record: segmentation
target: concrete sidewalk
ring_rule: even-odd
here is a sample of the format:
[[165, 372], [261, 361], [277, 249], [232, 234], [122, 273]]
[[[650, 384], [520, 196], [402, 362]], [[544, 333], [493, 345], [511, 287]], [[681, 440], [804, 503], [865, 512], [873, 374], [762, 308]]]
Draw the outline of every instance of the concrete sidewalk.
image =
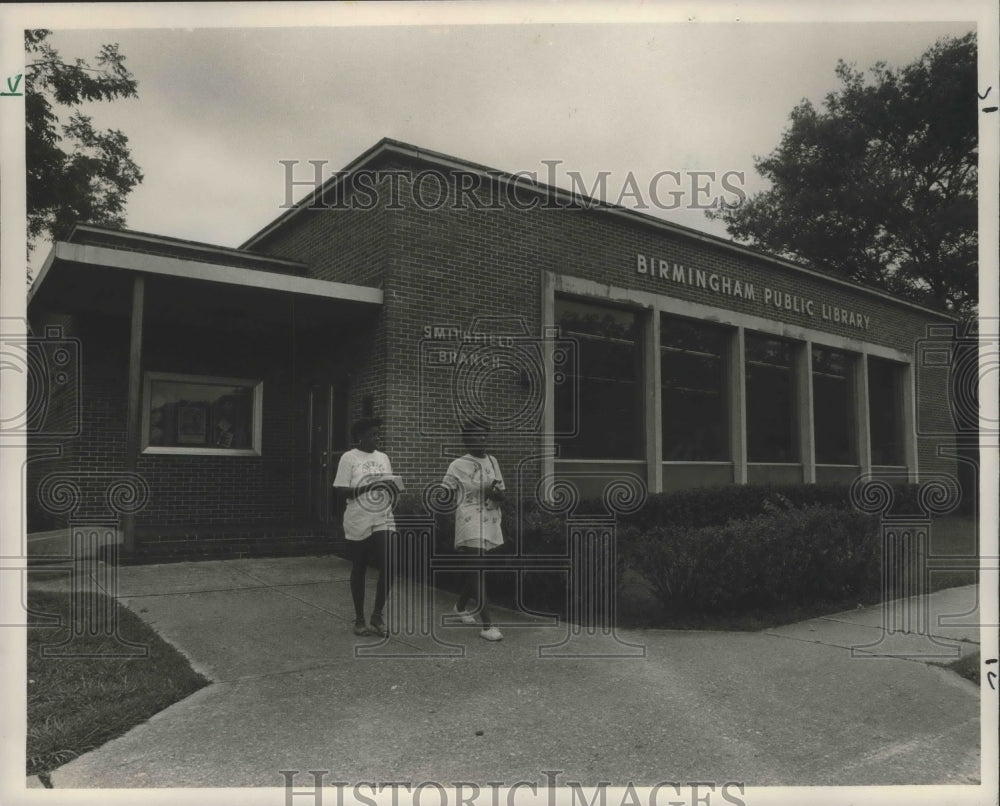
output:
[[[751, 785], [977, 784], [980, 773], [979, 691], [971, 683], [935, 665], [978, 647], [976, 586], [941, 591], [925, 600], [932, 635], [886, 636], [882, 608], [867, 608], [757, 633], [622, 630], [615, 635], [579, 636], [555, 620], [503, 612], [504, 641], [494, 644], [478, 639], [478, 628], [447, 623], [454, 598], [430, 589], [397, 588], [393, 602], [407, 601], [388, 640], [353, 637], [347, 562], [335, 557], [298, 557], [121, 567], [119, 598], [184, 653], [213, 683], [122, 736], [52, 772], [53, 787], [282, 787], [281, 770], [329, 770], [326, 781], [534, 782], [546, 786], [543, 770], [561, 770], [559, 783], [650, 785], [669, 780], [736, 781]], [[309, 774], [301, 772], [294, 785], [311, 787]], [[414, 611], [428, 613], [428, 625], [415, 620]]]

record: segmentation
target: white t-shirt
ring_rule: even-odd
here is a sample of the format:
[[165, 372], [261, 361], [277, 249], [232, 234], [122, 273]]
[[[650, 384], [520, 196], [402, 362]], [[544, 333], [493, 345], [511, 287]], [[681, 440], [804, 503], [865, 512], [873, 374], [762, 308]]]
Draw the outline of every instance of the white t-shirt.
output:
[[487, 549], [494, 548], [504, 543], [501, 528], [501, 511], [498, 503], [486, 499], [485, 492], [490, 489], [494, 480], [499, 480], [498, 489], [505, 490], [503, 479], [495, 459], [489, 455], [481, 459], [467, 454], [451, 462], [443, 481], [444, 485], [458, 492], [457, 507], [455, 515], [455, 547], [466, 545]]
[[[368, 538], [374, 531], [395, 530], [392, 512], [392, 500], [385, 491], [372, 490], [348, 500], [343, 519], [345, 538], [356, 541]], [[333, 486], [353, 488], [374, 482], [380, 477], [392, 474], [391, 464], [387, 455], [377, 450], [370, 453], [353, 448], [341, 456]]]

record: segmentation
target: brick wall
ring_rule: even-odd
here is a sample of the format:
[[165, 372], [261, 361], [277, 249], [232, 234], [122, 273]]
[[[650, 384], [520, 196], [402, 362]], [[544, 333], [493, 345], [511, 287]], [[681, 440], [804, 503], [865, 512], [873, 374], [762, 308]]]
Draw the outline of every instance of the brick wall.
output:
[[[105, 460], [113, 470], [118, 459], [114, 452], [116, 441], [110, 439], [93, 446], [85, 446], [79, 436], [83, 428], [83, 399], [92, 397], [95, 422], [103, 429], [114, 420], [116, 413], [113, 392], [99, 375], [89, 376], [84, 373], [85, 351], [78, 325], [73, 317], [49, 312], [33, 312], [31, 320], [31, 338], [38, 347], [35, 357], [42, 360], [34, 372], [27, 372], [27, 411], [38, 413], [30, 421], [32, 435], [28, 446], [25, 479], [25, 505], [28, 532], [65, 527], [75, 499], [84, 502], [94, 499], [96, 482], [78, 480], [69, 485], [54, 482], [55, 476], [80, 465], [86, 466], [91, 478]], [[69, 359], [64, 363], [56, 353], [61, 344], [67, 346]]]
[[[253, 248], [309, 263], [314, 277], [383, 287], [386, 299], [368, 340], [360, 342], [355, 357], [365, 366], [351, 380], [351, 419], [357, 418], [364, 395], [373, 395], [377, 413], [386, 416], [385, 443], [397, 470], [406, 476], [411, 492], [441, 477], [451, 455], [462, 453], [457, 426], [467, 415], [486, 412], [503, 421], [520, 411], [530, 412], [541, 394], [524, 353], [541, 337], [541, 276], [545, 271], [620, 287], [630, 287], [914, 353], [936, 316], [750, 255], [737, 254], [705, 239], [686, 237], [617, 216], [581, 209], [474, 209], [469, 203], [457, 210], [450, 202], [459, 195], [452, 184], [449, 201], [432, 210], [419, 207], [404, 179], [398, 197], [402, 210], [327, 209], [304, 212]], [[923, 472], [954, 472], [954, 460], [938, 456], [939, 446], [951, 444], [946, 380], [931, 375], [919, 384], [919, 464]], [[494, 448], [506, 474], [541, 450], [537, 421], [527, 417], [493, 438]], [[754, 288], [754, 300], [718, 293], [697, 284], [699, 271], [708, 283], [712, 273]], [[517, 336], [514, 348], [482, 349], [480, 342], [462, 340], [474, 326], [483, 331]], [[465, 365], [441, 366], [427, 356], [451, 352], [500, 361], [494, 368]], [[833, 308], [869, 318], [868, 329], [832, 319]], [[415, 172], [428, 166], [395, 156], [380, 168]], [[784, 308], [786, 296], [811, 303], [814, 314]], [[538, 462], [532, 461], [526, 476], [530, 485], [538, 475]], [[684, 267], [686, 283], [674, 279], [674, 264]], [[645, 255], [647, 274], [637, 272], [637, 255]], [[660, 261], [666, 261], [669, 280], [660, 277]], [[485, 189], [477, 195], [485, 206], [492, 198]], [[768, 289], [781, 306], [764, 299]]]
[[[541, 278], [544, 271], [607, 285], [637, 289], [831, 334], [915, 354], [930, 325], [946, 320], [876, 295], [749, 254], [736, 253], [709, 239], [673, 233], [651, 225], [592, 210], [559, 208], [520, 211], [503, 202], [498, 210], [451, 204], [460, 195], [452, 182], [447, 200], [435, 209], [421, 209], [404, 179], [395, 198], [402, 209], [350, 210], [350, 195], [342, 196], [343, 208], [303, 212], [254, 248], [309, 263], [314, 277], [383, 287], [385, 302], [367, 344], [356, 356], [367, 366], [351, 378], [351, 419], [359, 415], [361, 399], [372, 394], [377, 412], [386, 416], [385, 440], [396, 468], [408, 478], [411, 490], [440, 477], [449, 456], [462, 451], [456, 428], [465, 415], [486, 412], [503, 421], [540, 407], [538, 381], [522, 352], [541, 336]], [[918, 460], [922, 473], [955, 472], [954, 460], [938, 454], [952, 442], [947, 379], [915, 369], [918, 379]], [[514, 427], [493, 435], [495, 450], [506, 471], [539, 452], [538, 421], [526, 416]], [[455, 353], [490, 358], [490, 351], [462, 339], [472, 327], [519, 336], [513, 349], [495, 349], [491, 356], [501, 363], [492, 370], [466, 365], [436, 366], [429, 356]], [[428, 164], [393, 155], [377, 167], [384, 170], [418, 172]], [[754, 289], [753, 298], [712, 291], [712, 274], [718, 283]], [[867, 319], [867, 328], [834, 319], [834, 309]], [[476, 195], [484, 207], [499, 198], [484, 187]], [[538, 473], [538, 463], [530, 461], [529, 484]], [[508, 322], [484, 322], [482, 317], [510, 317]], [[389, 198], [385, 181], [378, 186], [381, 200]], [[680, 266], [686, 282], [679, 281], [674, 268]], [[642, 254], [647, 272], [636, 271]]]
[[[379, 288], [383, 288], [388, 260], [389, 229], [392, 213], [382, 209], [362, 210], [349, 208], [307, 210], [297, 215], [292, 225], [284, 227], [253, 246], [254, 251], [304, 262], [309, 265], [309, 276], [318, 279]], [[330, 381], [349, 384], [348, 423], [361, 417], [364, 399], [371, 398], [376, 416], [386, 415], [386, 393], [383, 357], [388, 350], [385, 310], [385, 306], [372, 320], [339, 335], [343, 360], [339, 366], [329, 365], [327, 374]], [[313, 338], [320, 342], [326, 337], [321, 333], [314, 333]], [[337, 325], [331, 321], [331, 331]]]
[[152, 496], [143, 519], [160, 525], [242, 521], [258, 518], [292, 519], [304, 513], [306, 397], [297, 374], [293, 342], [285, 328], [260, 326], [228, 331], [191, 327], [156, 326], [148, 328], [144, 343], [145, 371], [242, 378], [263, 381], [263, 410], [261, 456], [141, 455], [137, 469], [150, 480]]
[[[918, 451], [921, 473], [955, 473], [955, 458], [943, 454], [954, 444], [948, 366], [926, 365], [921, 357], [928, 329], [938, 317], [751, 256], [735, 254], [707, 240], [685, 237], [617, 216], [579, 209], [455, 209], [447, 203], [436, 209], [420, 209], [403, 183], [399, 210], [328, 209], [303, 212], [254, 247], [258, 251], [304, 262], [315, 278], [383, 288], [384, 302], [377, 314], [345, 324], [332, 318], [308, 331], [296, 328], [293, 310], [280, 325], [230, 327], [148, 321], [145, 339], [145, 370], [264, 379], [262, 457], [142, 455], [137, 464], [152, 493], [139, 524], [163, 526], [298, 518], [305, 515], [308, 483], [306, 401], [309, 384], [330, 382], [347, 391], [344, 423], [362, 416], [366, 398], [385, 421], [384, 444], [412, 499], [441, 477], [451, 458], [463, 452], [459, 431], [462, 420], [480, 415], [504, 424], [492, 434], [491, 445], [511, 488], [521, 479], [521, 490], [531, 495], [541, 469], [541, 295], [543, 272], [647, 291], [889, 347], [916, 355]], [[27, 470], [29, 511], [46, 515], [38, 500], [39, 483], [56, 468], [74, 472], [82, 495], [74, 517], [105, 517], [108, 478], [124, 469], [128, 321], [92, 315], [67, 326], [66, 335], [80, 337], [84, 433], [56, 441], [64, 459], [44, 458], [42, 441], [34, 440]], [[755, 300], [716, 293], [696, 284], [697, 271], [754, 286]], [[813, 301], [816, 316], [764, 303], [764, 291]], [[824, 303], [870, 317], [868, 330], [821, 317]], [[384, 168], [416, 170], [427, 166], [398, 159]], [[680, 282], [673, 277], [673, 264], [681, 265], [695, 282]], [[73, 413], [55, 398], [54, 416], [65, 419]], [[639, 254], [645, 256], [647, 273], [636, 272]], [[659, 277], [660, 260], [668, 261], [668, 279]]]
[[[288, 333], [259, 328], [238, 332], [148, 322], [144, 340], [145, 371], [263, 379], [262, 456], [234, 456], [141, 454], [136, 467], [149, 489], [148, 503], [137, 516], [138, 526], [170, 527], [176, 525], [301, 518], [305, 515], [305, 494], [308, 469], [306, 461], [306, 397]], [[112, 517], [106, 501], [108, 484], [125, 471], [128, 320], [92, 315], [79, 319], [74, 331], [82, 341], [82, 434], [65, 441], [62, 461], [40, 459], [30, 464], [29, 499], [38, 502], [38, 487], [48, 473], [58, 470], [73, 477], [81, 492], [79, 504], [72, 513], [75, 519]], [[65, 525], [65, 516], [51, 525]]]

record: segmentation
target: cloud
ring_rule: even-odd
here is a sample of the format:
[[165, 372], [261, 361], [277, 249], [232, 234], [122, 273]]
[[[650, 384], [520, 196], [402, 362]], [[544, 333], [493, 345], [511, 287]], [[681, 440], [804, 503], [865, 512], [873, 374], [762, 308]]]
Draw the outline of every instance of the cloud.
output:
[[[138, 100], [94, 107], [95, 124], [125, 130], [147, 179], [128, 206], [130, 227], [227, 244], [238, 243], [281, 211], [280, 159], [324, 159], [337, 170], [385, 135], [508, 171], [544, 170], [541, 159], [561, 159], [563, 169], [579, 171], [589, 185], [604, 170], [623, 181], [630, 172], [642, 180], [664, 170], [743, 171], [749, 188], [758, 186], [751, 159], [776, 147], [791, 108], [806, 96], [817, 102], [838, 84], [833, 72], [838, 57], [867, 66], [880, 59], [902, 64], [913, 60], [940, 35], [964, 33], [961, 24], [673, 24], [635, 25], [510, 25], [57, 31], [54, 41], [66, 57], [92, 56], [103, 41], [118, 41], [140, 83]], [[707, 221], [700, 210], [663, 213], [672, 220], [722, 235], [719, 223]]]

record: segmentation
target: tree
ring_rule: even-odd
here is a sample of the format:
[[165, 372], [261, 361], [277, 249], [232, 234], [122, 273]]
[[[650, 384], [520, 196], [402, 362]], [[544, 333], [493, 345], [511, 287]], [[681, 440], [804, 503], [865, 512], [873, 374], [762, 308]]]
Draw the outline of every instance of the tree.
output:
[[976, 41], [973, 32], [962, 37], [939, 40], [914, 63], [895, 71], [879, 61], [866, 74], [841, 60], [835, 70], [843, 86], [826, 96], [821, 112], [807, 99], [794, 108], [779, 146], [770, 155], [753, 159], [758, 173], [771, 182], [771, 188], [748, 199], [744, 204], [707, 213], [711, 218], [723, 220], [732, 237], [850, 279], [879, 286], [899, 296], [965, 315], [974, 312], [977, 296], [977, 164]]
[[[65, 237], [77, 221], [123, 228], [126, 198], [143, 177], [137, 165], [132, 161], [126, 136], [119, 130], [98, 131], [80, 109], [83, 103], [137, 97], [137, 82], [126, 68], [116, 43], [102, 46], [95, 69], [79, 58], [72, 64], [65, 63], [47, 40], [51, 33], [47, 30], [26, 30], [25, 45], [29, 58], [25, 74], [25, 92], [28, 254], [43, 234], [53, 239]], [[66, 107], [71, 111], [66, 122], [61, 122], [56, 106]]]

